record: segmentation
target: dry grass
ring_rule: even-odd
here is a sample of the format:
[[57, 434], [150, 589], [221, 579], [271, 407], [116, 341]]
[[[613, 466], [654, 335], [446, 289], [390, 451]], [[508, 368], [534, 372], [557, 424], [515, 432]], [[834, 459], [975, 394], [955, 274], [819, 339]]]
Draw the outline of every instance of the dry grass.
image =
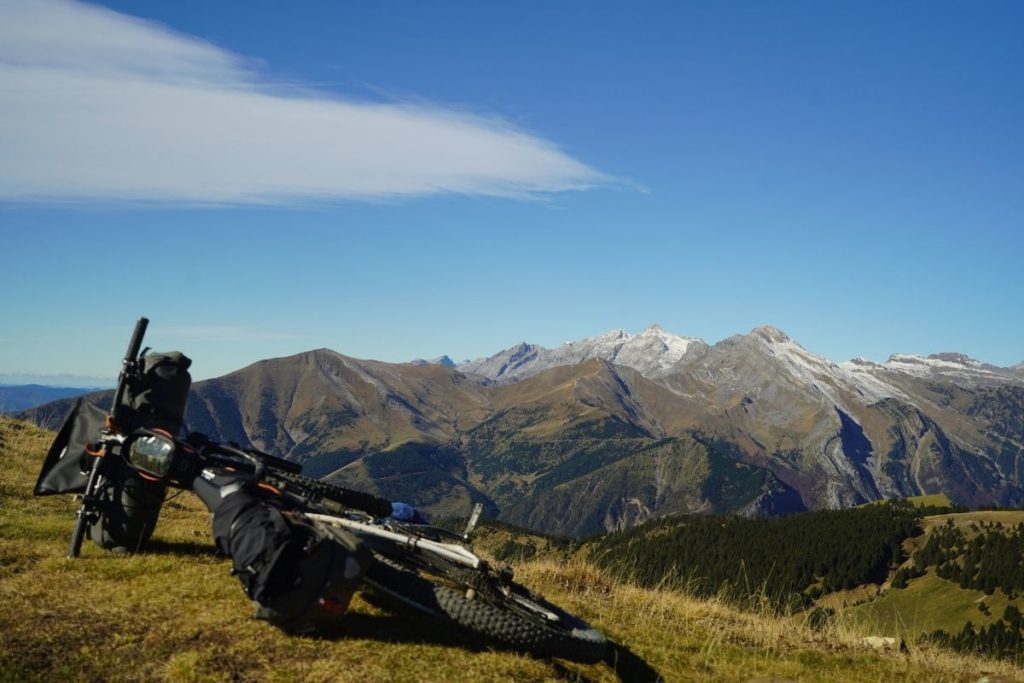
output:
[[812, 628], [805, 614], [780, 616], [764, 605], [759, 609], [739, 610], [723, 599], [693, 598], [681, 586], [664, 586], [654, 589], [620, 584], [584, 561], [565, 563], [538, 561], [523, 566], [517, 575], [533, 585], [543, 585], [549, 594], [601, 626], [617, 641], [627, 643], [668, 680], [701, 681], [795, 680], [800, 681], [945, 681], [1024, 680], [1024, 673], [1009, 664], [964, 656], [924, 644], [908, 643], [905, 651], [878, 652], [861, 642], [865, 634], [859, 623], [840, 616], [823, 628]]
[[432, 620], [386, 611], [359, 597], [335, 634], [326, 639], [292, 638], [248, 617], [252, 610], [229, 570], [229, 561], [213, 553], [205, 510], [189, 493], [165, 505], [152, 553], [117, 557], [87, 544], [78, 560], [63, 559], [74, 507], [67, 497], [31, 498], [36, 469], [53, 434], [0, 417], [0, 680], [335, 681], [592, 681], [643, 680], [656, 670], [666, 681], [739, 681], [762, 680], [825, 681], [930, 681], [1024, 680], [1015, 668], [912, 645], [907, 652], [876, 652], [859, 645], [861, 634], [840, 620], [821, 631], [812, 629], [802, 616], [778, 617], [765, 610], [739, 611], [722, 600], [695, 600], [675, 585], [648, 590], [616, 581], [581, 558], [567, 562], [544, 558], [517, 566], [517, 579], [598, 626], [621, 645], [616, 663], [587, 666], [533, 658], [490, 648], [490, 644]]
[[1001, 523], [1005, 526], [1012, 526], [1017, 524], [1024, 523], [1024, 510], [996, 510], [994, 511], [975, 511], [960, 513], [953, 513], [929, 516], [924, 519], [924, 526], [927, 531], [946, 524], [951, 520], [957, 527], [968, 529], [973, 525]]

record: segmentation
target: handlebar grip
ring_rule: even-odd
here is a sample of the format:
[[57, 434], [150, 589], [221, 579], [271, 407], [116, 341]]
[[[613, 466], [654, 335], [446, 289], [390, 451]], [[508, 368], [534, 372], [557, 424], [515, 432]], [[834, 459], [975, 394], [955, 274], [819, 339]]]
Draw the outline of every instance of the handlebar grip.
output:
[[137, 359], [141, 346], [149, 321], [147, 317], [140, 317], [137, 322], [132, 335], [124, 360], [126, 364], [134, 361]]
[[123, 409], [122, 400], [125, 394], [131, 375], [135, 374], [138, 355], [149, 322], [148, 318], [140, 317], [137, 322], [133, 331], [125, 357], [122, 362], [122, 369], [120, 373], [110, 413], [110, 419], [114, 429], [120, 429]]

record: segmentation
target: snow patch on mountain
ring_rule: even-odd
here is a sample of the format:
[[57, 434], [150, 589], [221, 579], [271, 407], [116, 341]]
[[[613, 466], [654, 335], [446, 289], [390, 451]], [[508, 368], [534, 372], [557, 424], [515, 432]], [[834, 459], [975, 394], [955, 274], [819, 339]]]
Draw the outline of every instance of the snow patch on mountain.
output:
[[694, 343], [703, 344], [699, 339], [680, 336], [666, 331], [658, 325], [651, 325], [636, 335], [617, 330], [576, 342], [570, 342], [550, 351], [550, 359], [561, 365], [578, 363], [593, 358], [600, 358], [619, 365], [634, 368], [646, 377], [657, 377], [666, 373], [681, 360]]
[[839, 371], [855, 389], [865, 402], [869, 404], [887, 398], [897, 398], [908, 401], [910, 400], [906, 393], [882, 377], [886, 369], [883, 365], [859, 357], [848, 361], [838, 364]]
[[[913, 391], [905, 383], [921, 379], [949, 382], [969, 386], [1022, 381], [1024, 374], [1020, 368], [1001, 368], [980, 362], [958, 353], [943, 353], [926, 356], [896, 354], [883, 364], [860, 358], [839, 363], [811, 353], [779, 329], [766, 325], [720, 343], [727, 345], [743, 339], [743, 346], [769, 361], [779, 380], [814, 390], [834, 405], [849, 408], [854, 404], [868, 405], [889, 398], [912, 402]], [[539, 345], [522, 343], [489, 357], [455, 364], [456, 370], [478, 376], [484, 381], [509, 382], [527, 378], [554, 367], [578, 364], [595, 358], [634, 369], [647, 378], [674, 386], [673, 377], [685, 372], [712, 348], [698, 338], [682, 336], [667, 331], [657, 325], [652, 325], [636, 334], [616, 329], [549, 349]], [[731, 372], [730, 367], [717, 367], [716, 372], [723, 377]], [[737, 369], [748, 364], [739, 359]]]
[[872, 368], [867, 367], [862, 359], [841, 364], [811, 353], [778, 329], [770, 326], [753, 329], [751, 335], [760, 342], [763, 352], [775, 359], [777, 366], [798, 383], [815, 389], [835, 405], [842, 406], [846, 403], [842, 394], [857, 396], [858, 402], [871, 403], [889, 397], [904, 397], [903, 392], [874, 374]]
[[1004, 374], [1001, 369], [986, 365], [963, 354], [944, 353], [930, 355], [926, 357], [909, 354], [893, 354], [885, 364], [885, 368], [921, 377], [931, 377], [937, 374], [970, 377], [988, 376], [992, 378], [1000, 377]]
[[457, 369], [496, 381], [513, 381], [534, 375], [553, 367], [578, 364], [596, 358], [635, 369], [646, 377], [657, 378], [671, 372], [687, 353], [707, 346], [702, 340], [673, 334], [656, 325], [651, 325], [636, 335], [617, 329], [576, 341], [567, 342], [554, 349], [523, 343], [489, 357], [457, 364]]

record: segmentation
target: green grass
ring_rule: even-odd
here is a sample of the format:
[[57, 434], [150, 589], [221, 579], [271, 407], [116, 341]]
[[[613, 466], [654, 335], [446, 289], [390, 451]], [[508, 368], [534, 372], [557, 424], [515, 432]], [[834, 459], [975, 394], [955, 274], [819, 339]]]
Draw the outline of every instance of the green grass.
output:
[[944, 493], [936, 493], [910, 497], [906, 499], [917, 507], [945, 507], [952, 508], [954, 505], [951, 499]]
[[[954, 504], [950, 498], [944, 493], [937, 493], [935, 494], [925, 494], [916, 496], [912, 496], [902, 499], [921, 509], [922, 508], [932, 507], [937, 508], [953, 508]], [[866, 503], [858, 507], [862, 507], [885, 504], [886, 500], [879, 500]]]
[[[951, 519], [957, 527], [962, 527], [969, 532], [972, 524], [978, 525], [1000, 523], [1006, 526], [1012, 526], [1024, 522], [1024, 510], [982, 510], [968, 512], [933, 515], [925, 518], [923, 525], [926, 530], [945, 524]], [[968, 537], [973, 534], [968, 533]]]
[[590, 621], [620, 643], [619, 674], [608, 664], [584, 666], [493, 649], [490, 644], [432, 620], [384, 609], [358, 595], [336, 633], [324, 639], [292, 638], [250, 617], [252, 609], [230, 571], [229, 561], [213, 552], [207, 512], [189, 493], [165, 504], [151, 553], [117, 557], [87, 543], [79, 560], [64, 559], [75, 506], [68, 497], [33, 498], [30, 494], [40, 461], [53, 434], [0, 417], [0, 681], [70, 680], [265, 681], [467, 681], [638, 680], [637, 672], [657, 670], [667, 681], [748, 681], [755, 678], [821, 681], [961, 681], [994, 674], [1007, 680], [1024, 678], [1010, 666], [913, 646], [908, 653], [878, 653], [857, 645], [859, 634], [836, 625], [820, 632], [807, 627], [802, 616], [783, 618], [759, 611], [739, 611], [721, 600], [698, 600], [673, 587], [641, 588], [614, 580], [585, 561], [547, 552], [516, 566], [518, 579]]
[[[845, 611], [845, 618], [863, 630], [910, 638], [916, 638], [939, 629], [954, 635], [960, 633], [968, 620], [978, 629], [1000, 620], [1008, 604], [1012, 604], [1019, 609], [1024, 608], [1024, 596], [1011, 600], [1001, 589], [988, 596], [981, 590], [960, 587], [958, 583], [940, 578], [932, 566], [923, 576], [912, 578], [904, 589], [895, 589], [887, 584], [883, 587], [865, 587], [847, 594], [826, 596], [821, 602], [839, 608], [846, 602], [850, 605]], [[922, 520], [923, 535], [907, 541], [904, 547], [910, 557], [924, 546], [931, 532], [951, 522], [965, 532], [967, 538], [973, 537], [981, 526], [997, 523], [1010, 526], [1024, 522], [1024, 510], [992, 510], [939, 514], [926, 517]], [[920, 505], [936, 505], [935, 499], [929, 499]], [[904, 566], [912, 564], [909, 559]]]
[[[851, 608], [850, 613], [868, 628], [881, 633], [911, 637], [939, 629], [958, 634], [968, 619], [976, 626], [987, 625], [1001, 617], [1005, 608], [1011, 602], [1001, 590], [989, 596], [979, 590], [962, 589], [958, 584], [939, 578], [932, 568], [923, 576], [911, 580], [906, 588], [889, 590], [876, 599]], [[989, 608], [987, 615], [978, 608], [982, 602]], [[1018, 599], [1012, 601], [1019, 609], [1024, 601]]]

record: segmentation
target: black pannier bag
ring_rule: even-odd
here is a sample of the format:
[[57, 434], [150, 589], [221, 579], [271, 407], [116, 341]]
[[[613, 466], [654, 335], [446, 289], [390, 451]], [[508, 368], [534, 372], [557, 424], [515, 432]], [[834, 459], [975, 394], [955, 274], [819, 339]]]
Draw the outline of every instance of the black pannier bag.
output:
[[[88, 530], [89, 537], [102, 548], [136, 551], [148, 541], [155, 527], [166, 491], [164, 483], [144, 477], [118, 458], [106, 464], [108, 485], [103, 489], [100, 518]], [[122, 401], [122, 431], [129, 432], [139, 428], [161, 429], [175, 436], [181, 426], [191, 381], [188, 371], [191, 361], [179, 352], [147, 353], [141, 360], [140, 374], [127, 384]], [[35, 491], [36, 495], [83, 492], [86, 484], [85, 450], [89, 442], [98, 439], [108, 413], [92, 404], [79, 399], [66, 419], [47, 455]]]
[[75, 494], [84, 492], [87, 480], [83, 470], [86, 466], [85, 457], [85, 449], [88, 443], [96, 440], [104, 426], [108, 411], [79, 398], [68, 414], [47, 454], [34, 490], [34, 495]]
[[233, 559], [233, 574], [237, 575], [246, 593], [257, 605], [256, 618], [266, 620], [289, 633], [311, 633], [334, 624], [347, 608], [362, 576], [372, 561], [371, 551], [353, 535], [342, 529], [318, 528], [276, 507], [273, 497], [258, 489], [244, 486], [245, 479], [236, 474], [207, 469], [195, 481], [194, 490], [211, 512], [214, 538], [218, 548]]

